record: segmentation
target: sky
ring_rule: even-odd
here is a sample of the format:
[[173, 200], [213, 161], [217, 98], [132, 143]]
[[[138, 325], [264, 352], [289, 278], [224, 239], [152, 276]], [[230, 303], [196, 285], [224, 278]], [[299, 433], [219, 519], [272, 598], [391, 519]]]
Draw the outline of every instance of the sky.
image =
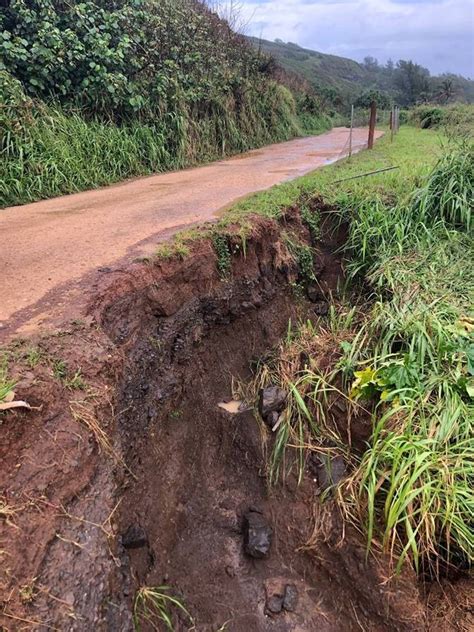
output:
[[452, 72], [474, 78], [474, 0], [239, 0], [246, 34], [272, 40], [279, 38], [317, 51], [348, 57], [361, 62], [365, 56], [372, 56], [384, 63], [389, 59], [411, 59], [430, 69], [433, 74]]

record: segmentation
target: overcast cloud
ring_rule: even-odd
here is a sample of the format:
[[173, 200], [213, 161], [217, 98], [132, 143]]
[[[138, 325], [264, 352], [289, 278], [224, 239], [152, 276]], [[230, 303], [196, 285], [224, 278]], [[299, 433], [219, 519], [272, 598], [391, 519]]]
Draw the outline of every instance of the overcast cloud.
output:
[[360, 61], [369, 54], [384, 63], [389, 59], [411, 59], [429, 68], [433, 73], [452, 72], [474, 77], [474, 0], [245, 0], [241, 0], [243, 14], [247, 23], [246, 33], [272, 40], [276, 38], [297, 43], [302, 46], [323, 52], [349, 57]]

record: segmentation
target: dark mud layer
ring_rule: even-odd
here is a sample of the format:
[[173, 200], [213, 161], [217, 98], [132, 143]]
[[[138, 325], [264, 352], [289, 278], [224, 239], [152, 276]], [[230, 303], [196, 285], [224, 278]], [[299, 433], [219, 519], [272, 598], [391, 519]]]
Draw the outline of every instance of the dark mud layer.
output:
[[[169, 585], [193, 615], [195, 629], [202, 632], [386, 630], [423, 630], [431, 628], [416, 579], [408, 572], [391, 582], [389, 562], [381, 556], [367, 560], [363, 538], [344, 527], [335, 507], [319, 504], [317, 484], [309, 472], [300, 488], [292, 478], [271, 491], [267, 487], [260, 429], [250, 412], [231, 416], [216, 405], [231, 398], [232, 377], [248, 378], [250, 363], [279, 341], [291, 319], [310, 314], [311, 305], [296, 300], [292, 286], [298, 275], [281, 239], [282, 227], [310, 241], [295, 210], [282, 219], [283, 226], [259, 218], [242, 254], [233, 257], [232, 276], [225, 282], [218, 277], [215, 255], [209, 241], [199, 241], [189, 259], [135, 266], [106, 274], [86, 317], [54, 335], [34, 341], [19, 341], [10, 348], [12, 369], [19, 379], [18, 394], [42, 410], [12, 413], [3, 417], [1, 481], [7, 505], [15, 511], [1, 525], [3, 615], [0, 620], [6, 629], [132, 631], [132, 600], [138, 587]], [[342, 266], [335, 252], [344, 240], [343, 230], [333, 235], [326, 219], [315, 265], [322, 294], [336, 291]], [[258, 509], [274, 532], [270, 552], [261, 560], [244, 553], [242, 526], [248, 508]], [[80, 369], [83, 385], [71, 384], [57, 372], [58, 358], [73, 372]], [[435, 630], [460, 629], [438, 609]], [[175, 630], [191, 629], [185, 616], [175, 616]], [[42, 350], [40, 361], [31, 368], [31, 346]]]

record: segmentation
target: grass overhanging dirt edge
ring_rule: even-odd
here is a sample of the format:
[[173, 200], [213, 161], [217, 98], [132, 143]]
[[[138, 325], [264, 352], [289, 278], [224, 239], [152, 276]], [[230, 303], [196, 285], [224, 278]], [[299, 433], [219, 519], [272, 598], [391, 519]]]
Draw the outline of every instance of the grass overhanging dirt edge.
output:
[[[269, 466], [273, 478], [277, 479], [289, 444], [301, 452], [300, 464], [303, 469], [308, 452], [326, 450], [328, 434], [333, 448], [349, 454], [326, 411], [334, 393], [344, 399], [349, 417], [362, 408], [369, 414], [373, 429], [364, 454], [350, 454], [352, 471], [336, 492], [345, 516], [365, 532], [369, 546], [379, 546], [392, 554], [396, 572], [407, 560], [424, 576], [437, 577], [453, 568], [465, 569], [471, 566], [474, 550], [474, 537], [470, 522], [473, 513], [474, 449], [472, 438], [474, 415], [474, 295], [472, 211], [474, 164], [473, 143], [448, 140], [440, 134], [405, 126], [392, 144], [388, 135], [378, 142], [374, 150], [255, 195], [230, 208], [216, 224], [178, 234], [172, 243], [160, 246], [157, 256], [186, 258], [196, 238], [210, 237], [223, 279], [231, 275], [233, 255], [245, 253], [245, 242], [254, 214], [279, 219], [288, 207], [298, 207], [315, 241], [318, 237], [318, 220], [314, 214], [315, 203], [330, 209], [338, 221], [350, 222], [349, 235], [345, 252], [347, 282], [366, 300], [363, 311], [340, 300], [323, 329], [313, 329], [307, 323], [295, 328], [282, 348], [300, 345], [310, 356], [311, 346], [320, 335], [329, 335], [338, 350], [333, 365], [321, 372], [311, 364], [286, 377], [274, 367], [267, 376], [290, 391], [285, 423], [280, 424]], [[305, 276], [311, 273], [311, 253], [291, 242], [287, 244]], [[398, 170], [333, 186], [332, 182], [388, 166], [397, 166]]]

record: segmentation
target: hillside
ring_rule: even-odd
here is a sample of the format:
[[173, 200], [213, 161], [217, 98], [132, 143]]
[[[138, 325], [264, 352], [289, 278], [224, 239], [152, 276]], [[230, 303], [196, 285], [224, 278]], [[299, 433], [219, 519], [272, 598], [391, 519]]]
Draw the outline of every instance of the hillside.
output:
[[200, 0], [124, 0], [117, 2], [35, 0], [29, 3], [13, 2], [0, 6], [0, 152], [0, 207], [27, 202], [95, 187], [135, 176], [192, 165], [311, 132], [316, 133], [332, 126], [314, 98], [302, 85], [284, 85], [284, 79], [277, 76], [274, 68]]
[[396, 63], [390, 62], [382, 66], [375, 58], [367, 57], [362, 64], [350, 59], [303, 48], [291, 42], [285, 43], [280, 40], [270, 41], [250, 37], [249, 41], [259, 50], [270, 55], [287, 70], [303, 77], [315, 88], [328, 103], [337, 108], [346, 106], [358, 96], [363, 89], [375, 87], [385, 91], [401, 105], [408, 106], [425, 101], [436, 101], [442, 103], [459, 101], [474, 102], [474, 81], [457, 75], [447, 74], [439, 76], [431, 76], [428, 70], [411, 61], [400, 60]]
[[370, 75], [362, 65], [350, 59], [326, 54], [303, 48], [293, 43], [285, 43], [279, 40], [272, 42], [251, 37], [249, 39], [255, 47], [272, 56], [288, 71], [301, 75], [315, 87], [319, 89], [327, 89], [335, 91], [344, 99], [358, 92], [359, 89], [368, 86], [371, 82]]

